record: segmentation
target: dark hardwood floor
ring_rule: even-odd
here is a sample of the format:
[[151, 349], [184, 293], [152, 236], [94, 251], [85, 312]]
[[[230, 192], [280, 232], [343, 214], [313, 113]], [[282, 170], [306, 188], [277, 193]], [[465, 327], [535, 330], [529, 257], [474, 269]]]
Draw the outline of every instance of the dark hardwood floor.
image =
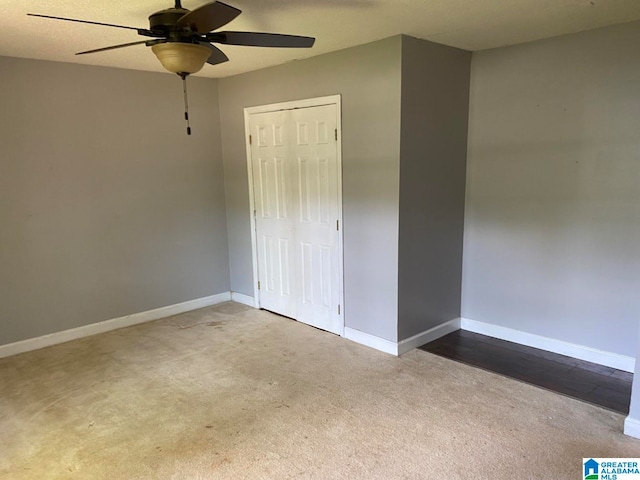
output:
[[628, 414], [633, 374], [604, 366], [494, 338], [462, 330], [459, 330], [419, 348], [429, 352], [532, 384], [594, 404], [624, 414]]

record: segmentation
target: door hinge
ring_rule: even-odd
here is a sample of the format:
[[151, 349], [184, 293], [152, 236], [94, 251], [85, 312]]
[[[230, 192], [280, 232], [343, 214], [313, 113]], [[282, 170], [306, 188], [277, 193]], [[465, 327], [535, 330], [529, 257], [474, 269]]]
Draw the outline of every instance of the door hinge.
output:
[[254, 209], [253, 213], [254, 217], [254, 219], [257, 215], [257, 210]]
[[258, 290], [262, 289], [261, 288], [261, 285], [259, 280], [258, 282]]
[[249, 142], [251, 146], [252, 144], [252, 135], [249, 135]]
[[335, 134], [335, 139], [337, 142], [338, 138], [338, 130], [336, 129], [334, 130]]
[[337, 220], [336, 223], [336, 228], [338, 232], [339, 230], [339, 220]]
[[341, 307], [342, 306], [338, 305], [338, 315], [342, 314], [341, 313]]

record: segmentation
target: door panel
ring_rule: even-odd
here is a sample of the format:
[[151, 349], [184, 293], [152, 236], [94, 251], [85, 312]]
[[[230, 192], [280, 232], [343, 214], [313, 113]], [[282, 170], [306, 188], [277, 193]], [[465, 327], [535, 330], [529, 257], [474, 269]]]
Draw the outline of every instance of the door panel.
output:
[[286, 112], [276, 112], [252, 118], [252, 138], [255, 134], [256, 141], [252, 143], [252, 167], [253, 173], [258, 267], [260, 286], [260, 304], [265, 308], [292, 318], [296, 317], [296, 302], [294, 286], [294, 260], [291, 254], [292, 236], [293, 228], [288, 209], [290, 185], [287, 161], [288, 151], [285, 124], [287, 117]]
[[341, 270], [339, 263], [339, 236], [337, 221], [339, 217], [338, 192], [337, 144], [334, 134], [337, 125], [335, 104], [326, 106], [291, 110], [291, 119], [297, 133], [297, 141], [291, 153], [298, 161], [293, 163], [297, 170], [293, 175], [297, 180], [294, 193], [297, 197], [300, 206], [299, 221], [296, 226], [296, 239], [302, 261], [299, 268], [305, 291], [298, 303], [298, 314], [301, 321], [320, 328], [337, 333], [341, 333], [342, 327], [341, 317], [338, 313], [340, 276]]

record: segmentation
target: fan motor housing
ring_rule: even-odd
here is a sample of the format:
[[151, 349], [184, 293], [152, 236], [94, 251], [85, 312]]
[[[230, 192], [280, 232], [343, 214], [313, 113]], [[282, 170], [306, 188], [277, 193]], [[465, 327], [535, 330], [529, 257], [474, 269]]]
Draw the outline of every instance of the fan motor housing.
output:
[[156, 12], [149, 16], [150, 28], [151, 31], [168, 32], [175, 30], [179, 19], [189, 12], [189, 10], [181, 8], [171, 8]]

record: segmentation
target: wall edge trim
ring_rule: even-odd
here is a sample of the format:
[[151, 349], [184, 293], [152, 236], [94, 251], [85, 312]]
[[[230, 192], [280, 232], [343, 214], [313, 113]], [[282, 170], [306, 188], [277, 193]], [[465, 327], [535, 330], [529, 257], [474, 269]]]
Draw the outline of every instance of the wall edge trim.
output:
[[159, 308], [98, 322], [74, 328], [23, 340], [3, 345], [0, 345], [0, 358], [7, 357], [55, 345], [78, 339], [135, 325], [148, 322], [225, 302], [231, 300], [231, 292], [226, 292]]
[[398, 345], [398, 353], [401, 355], [413, 349], [438, 339], [461, 328], [461, 318], [458, 317], [406, 339], [399, 342]]
[[631, 416], [627, 416], [624, 423], [624, 433], [625, 435], [640, 439], [640, 419], [632, 418]]
[[236, 292], [231, 291], [231, 301], [249, 306], [251, 307], [258, 308], [257, 302], [255, 301], [254, 297]]
[[521, 331], [501, 326], [461, 317], [461, 328], [468, 331], [540, 349], [594, 363], [633, 373], [635, 368], [635, 358], [593, 348]]
[[366, 333], [349, 327], [344, 327], [344, 338], [365, 346], [387, 353], [397, 356], [399, 355], [398, 350], [398, 344], [389, 340]]

